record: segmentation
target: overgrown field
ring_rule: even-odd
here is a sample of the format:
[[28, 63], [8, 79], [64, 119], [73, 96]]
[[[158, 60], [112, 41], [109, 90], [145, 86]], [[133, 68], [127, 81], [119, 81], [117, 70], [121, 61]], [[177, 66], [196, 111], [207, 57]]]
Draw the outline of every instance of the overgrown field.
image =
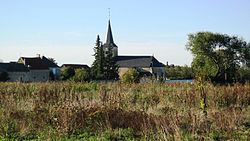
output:
[[57, 83], [0, 83], [0, 139], [3, 140], [93, 140], [204, 140], [250, 140], [250, 84], [241, 85], [237, 84], [230, 86], [214, 86], [207, 83], [204, 87], [204, 91], [207, 96], [207, 115], [202, 112], [202, 106], [200, 88], [195, 84], [163, 84], [159, 83], [139, 84], [132, 84], [110, 83], [106, 84], [59, 82]]

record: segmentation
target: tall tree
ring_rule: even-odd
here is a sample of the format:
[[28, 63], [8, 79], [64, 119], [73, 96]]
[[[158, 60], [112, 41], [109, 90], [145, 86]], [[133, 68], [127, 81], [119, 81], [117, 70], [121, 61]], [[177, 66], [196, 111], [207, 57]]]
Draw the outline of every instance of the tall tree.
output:
[[97, 35], [97, 38], [96, 43], [94, 48], [94, 52], [95, 52], [93, 56], [95, 57], [95, 59], [92, 65], [91, 70], [91, 74], [94, 79], [104, 79], [104, 67], [105, 61], [103, 47], [101, 42], [100, 39], [99, 35]]
[[113, 58], [113, 48], [110, 44], [107, 48], [106, 52], [105, 53], [105, 64], [104, 69], [105, 75], [105, 79], [112, 80], [117, 79], [119, 77], [118, 72], [118, 65], [117, 67], [116, 63]]
[[235, 76], [237, 71], [242, 63], [250, 65], [250, 48], [246, 41], [236, 36], [231, 36], [224, 34], [215, 33], [209, 32], [199, 32], [194, 34], [190, 34], [188, 37], [187, 49], [190, 50], [194, 57], [192, 64], [192, 67], [196, 76], [201, 76], [205, 79], [209, 79], [216, 82], [222, 81], [223, 82], [231, 82], [235, 81]]
[[113, 49], [111, 45], [105, 46], [105, 49], [101, 42], [99, 36], [99, 34], [97, 37], [96, 44], [94, 48], [95, 54], [94, 53], [95, 59], [93, 63], [91, 68], [91, 72], [92, 78], [99, 80], [113, 80], [118, 78], [119, 77], [118, 72], [118, 67], [116, 64], [116, 63], [113, 58]]

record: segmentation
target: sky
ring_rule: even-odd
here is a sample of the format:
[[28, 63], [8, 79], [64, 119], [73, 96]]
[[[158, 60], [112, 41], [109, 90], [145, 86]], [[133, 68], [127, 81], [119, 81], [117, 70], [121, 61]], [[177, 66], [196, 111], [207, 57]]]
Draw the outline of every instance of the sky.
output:
[[93, 48], [98, 34], [104, 43], [106, 39], [107, 26], [109, 18], [109, 8], [114, 41], [118, 47], [118, 51], [119, 55], [154, 55], [160, 62], [179, 65], [190, 65], [192, 61], [192, 56], [190, 52], [186, 50], [186, 46], [188, 39], [188, 34], [205, 31], [217, 32], [232, 35], [237, 35], [250, 43], [250, 0], [0, 0], [0, 61], [8, 62], [13, 61], [17, 61], [19, 57], [34, 57], [38, 54], [48, 57], [54, 58], [59, 65], [68, 63], [83, 64], [91, 65], [94, 59], [93, 55], [94, 53]]

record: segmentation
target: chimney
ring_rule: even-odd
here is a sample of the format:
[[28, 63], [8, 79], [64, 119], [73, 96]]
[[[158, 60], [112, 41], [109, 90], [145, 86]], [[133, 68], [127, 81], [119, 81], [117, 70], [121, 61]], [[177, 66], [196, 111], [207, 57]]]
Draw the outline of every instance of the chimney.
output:
[[40, 58], [42, 56], [40, 54], [36, 54], [36, 56]]

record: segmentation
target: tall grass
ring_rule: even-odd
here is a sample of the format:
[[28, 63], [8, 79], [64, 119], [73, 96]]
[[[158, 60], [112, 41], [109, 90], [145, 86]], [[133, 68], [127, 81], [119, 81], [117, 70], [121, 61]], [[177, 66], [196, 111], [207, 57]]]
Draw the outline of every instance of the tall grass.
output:
[[122, 140], [230, 140], [250, 140], [250, 84], [241, 85], [237, 84], [230, 86], [215, 86], [208, 84], [203, 87], [206, 93], [207, 107], [207, 116], [204, 115], [200, 105], [200, 101], [201, 97], [199, 89], [195, 84], [168, 84], [158, 83], [136, 84], [109, 83], [105, 84], [101, 83], [83, 83], [60, 82], [56, 83], [0, 83], [0, 139], [30, 140]]

